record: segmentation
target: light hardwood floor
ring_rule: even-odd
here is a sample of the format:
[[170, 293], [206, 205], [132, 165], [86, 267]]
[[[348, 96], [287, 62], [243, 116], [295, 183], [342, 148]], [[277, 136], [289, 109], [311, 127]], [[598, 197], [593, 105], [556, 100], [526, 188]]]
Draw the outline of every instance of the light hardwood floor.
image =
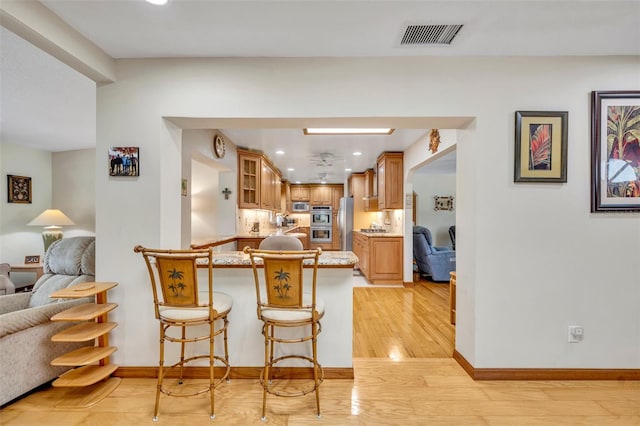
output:
[[[208, 419], [208, 399], [206, 395], [192, 398], [162, 398], [159, 423], [170, 425], [347, 425], [543, 425], [547, 426], [568, 425], [640, 425], [640, 381], [473, 381], [451, 357], [453, 329], [448, 323], [448, 285], [426, 284], [412, 288], [354, 288], [354, 380], [326, 380], [321, 387], [322, 419], [314, 417], [314, 395], [296, 398], [268, 398], [267, 423], [260, 422], [261, 388], [256, 380], [233, 380], [216, 390], [216, 420]], [[151, 424], [155, 389], [155, 379], [123, 379], [121, 385], [108, 398], [91, 408], [82, 410], [60, 410], [53, 405], [64, 397], [65, 388], [50, 388], [36, 392], [0, 410], [0, 425], [128, 425]]]

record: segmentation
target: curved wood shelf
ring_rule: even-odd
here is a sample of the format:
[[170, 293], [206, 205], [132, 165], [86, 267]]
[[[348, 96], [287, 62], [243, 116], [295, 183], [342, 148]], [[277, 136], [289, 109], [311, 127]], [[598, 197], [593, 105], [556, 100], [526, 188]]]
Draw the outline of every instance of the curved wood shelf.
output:
[[87, 346], [67, 353], [60, 356], [51, 361], [51, 365], [56, 366], [83, 366], [91, 364], [108, 357], [118, 349], [110, 346], [106, 347], [92, 346]]
[[56, 291], [49, 296], [52, 298], [80, 298], [92, 296], [109, 290], [118, 285], [116, 282], [86, 282]]
[[52, 383], [52, 386], [57, 387], [82, 387], [92, 385], [109, 376], [119, 367], [114, 364], [108, 364], [103, 366], [97, 365], [90, 365], [84, 366], [68, 371], [62, 375]]
[[66, 408], [84, 408], [89, 407], [99, 402], [112, 392], [120, 383], [120, 378], [108, 377], [116, 371], [117, 365], [111, 364], [109, 358], [117, 349], [109, 345], [109, 332], [116, 327], [117, 323], [108, 321], [108, 313], [118, 306], [114, 303], [107, 303], [107, 292], [119, 284], [114, 282], [87, 282], [54, 292], [50, 297], [54, 298], [73, 299], [95, 296], [95, 303], [91, 302], [72, 307], [53, 316], [51, 321], [65, 321], [82, 322], [59, 332], [50, 339], [54, 342], [87, 342], [95, 339], [94, 346], [85, 346], [62, 355], [51, 361], [52, 366], [79, 367], [70, 370], [63, 374], [51, 384], [56, 387], [68, 387], [73, 389], [67, 392], [62, 400], [57, 403], [55, 407]]
[[119, 324], [112, 322], [99, 323], [93, 322], [85, 322], [68, 328], [58, 333], [51, 338], [51, 342], [82, 342], [91, 340], [108, 333]]
[[117, 304], [113, 303], [99, 304], [88, 303], [84, 304], [78, 305], [54, 315], [51, 319], [53, 321], [85, 321], [94, 319], [109, 312], [117, 307]]

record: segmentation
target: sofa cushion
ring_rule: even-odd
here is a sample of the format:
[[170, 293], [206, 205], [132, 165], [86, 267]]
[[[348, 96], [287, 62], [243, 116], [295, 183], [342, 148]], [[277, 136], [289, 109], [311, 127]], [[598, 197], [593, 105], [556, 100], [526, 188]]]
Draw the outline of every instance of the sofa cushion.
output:
[[[44, 271], [46, 274], [79, 275], [83, 274], [83, 266], [82, 262], [86, 251], [94, 251], [95, 237], [89, 236], [84, 236], [80, 237], [64, 238], [51, 244], [44, 257]], [[94, 258], [94, 255], [87, 255], [85, 260], [87, 264]], [[86, 265], [88, 269], [94, 270]]]
[[60, 275], [47, 274], [42, 276], [38, 281], [37, 286], [34, 286], [29, 303], [29, 307], [35, 307], [63, 300], [65, 299], [59, 299], [51, 298], [50, 295], [56, 291], [70, 286], [86, 282], [90, 282], [95, 279], [93, 275], [82, 275], [78, 276]]

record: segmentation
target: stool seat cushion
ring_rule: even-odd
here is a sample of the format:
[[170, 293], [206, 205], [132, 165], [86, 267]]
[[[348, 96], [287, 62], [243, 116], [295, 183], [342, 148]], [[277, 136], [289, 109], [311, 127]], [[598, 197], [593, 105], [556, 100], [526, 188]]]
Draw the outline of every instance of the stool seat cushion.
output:
[[[191, 321], [206, 320], [208, 317], [208, 308], [185, 308], [162, 306], [158, 308], [162, 319], [178, 321]], [[225, 293], [219, 292], [213, 292], [214, 305], [214, 309], [220, 314], [228, 313], [231, 309], [233, 305], [233, 300], [231, 296]], [[201, 300], [207, 300], [208, 298], [207, 292], [201, 292], [199, 295]]]
[[[311, 309], [296, 309], [274, 308], [262, 308], [262, 315], [263, 319], [274, 321], [284, 322], [291, 321], [289, 322], [311, 321]], [[316, 307], [319, 317], [323, 316], [325, 312], [325, 302], [320, 298], [316, 298]], [[303, 305], [310, 305], [312, 301], [312, 295], [304, 293], [303, 296]]]

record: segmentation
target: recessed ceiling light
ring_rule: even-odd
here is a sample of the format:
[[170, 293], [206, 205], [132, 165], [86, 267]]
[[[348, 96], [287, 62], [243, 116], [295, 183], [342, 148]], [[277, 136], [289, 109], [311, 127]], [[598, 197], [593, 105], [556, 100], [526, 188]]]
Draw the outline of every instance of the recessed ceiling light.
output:
[[144, 0], [147, 2], [154, 5], [164, 5], [169, 1], [167, 0]]
[[359, 156], [363, 154], [360, 152], [353, 152], [354, 157], [355, 156]]
[[349, 172], [353, 170], [350, 168], [347, 168], [343, 169], [347, 172]]
[[388, 128], [304, 128], [303, 131], [305, 135], [369, 135], [373, 134], [380, 135], [388, 135], [393, 133], [394, 129]]
[[276, 151], [277, 156], [278, 155], [282, 155], [286, 153], [285, 152], [281, 150], [280, 150]]
[[301, 181], [297, 180], [299, 181], [295, 181], [296, 184], [301, 184]]
[[323, 184], [326, 184], [326, 181], [322, 181], [319, 183]]
[[290, 171], [294, 171], [296, 169], [292, 168], [289, 168], [286, 170]]

